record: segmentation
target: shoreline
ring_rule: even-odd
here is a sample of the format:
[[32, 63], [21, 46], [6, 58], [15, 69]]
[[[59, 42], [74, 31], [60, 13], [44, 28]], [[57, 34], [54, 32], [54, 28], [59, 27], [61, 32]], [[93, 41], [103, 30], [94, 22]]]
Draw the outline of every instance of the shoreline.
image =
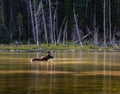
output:
[[[55, 50], [47, 49], [49, 50], [53, 52], [120, 52], [120, 50], [73, 50], [75, 49], [71, 50]], [[44, 52], [48, 50], [46, 49], [44, 50], [40, 50], [34, 49], [36, 50], [0, 50], [0, 53], [5, 53], [3, 52], [8, 53], [6, 52], [11, 53], [27, 53], [32, 52], [30, 53], [35, 52]]]
[[101, 46], [87, 45], [79, 46], [81, 45], [73, 45], [71, 44], [67, 45], [67, 44], [65, 45], [61, 44], [57, 46], [58, 45], [48, 44], [50, 45], [44, 44], [42, 44], [38, 46], [36, 45], [18, 45], [17, 47], [14, 45], [0, 45], [0, 52], [40, 52], [49, 50], [54, 51], [59, 51], [74, 52], [78, 51], [83, 52], [105, 52], [103, 51], [110, 52], [120, 52], [120, 48], [119, 46], [115, 47], [112, 47], [108, 46], [110, 47], [106, 46], [106, 47]]

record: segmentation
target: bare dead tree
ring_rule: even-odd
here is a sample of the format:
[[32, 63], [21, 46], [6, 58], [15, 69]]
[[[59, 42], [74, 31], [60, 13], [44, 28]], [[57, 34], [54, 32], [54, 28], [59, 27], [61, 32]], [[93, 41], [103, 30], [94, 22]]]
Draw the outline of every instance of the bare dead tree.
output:
[[38, 24], [38, 20], [37, 15], [39, 11], [38, 12], [39, 8], [40, 7], [36, 8], [35, 1], [33, 1], [34, 7], [34, 11], [35, 23], [35, 28], [36, 40], [36, 45], [39, 45], [39, 39], [38, 34], [39, 36]]
[[67, 23], [68, 25], [67, 20], [65, 26], [65, 27], [63, 31], [64, 31], [63, 34], [63, 43], [64, 45], [67, 40]]
[[111, 45], [113, 45], [112, 42], [112, 37], [111, 24], [111, 0], [109, 0], [109, 41]]
[[50, 35], [51, 43], [54, 43], [53, 34], [53, 28], [52, 15], [51, 4], [51, 0], [49, 0], [49, 30], [50, 34], [48, 35]]
[[77, 17], [75, 12], [75, 8], [73, 8], [74, 16], [75, 25], [76, 31], [79, 39], [79, 43], [82, 47], [82, 44], [80, 32], [78, 25]]
[[103, 5], [103, 25], [104, 37], [104, 44], [102, 45], [106, 46], [106, 0], [104, 0]]
[[48, 45], [48, 39], [47, 28], [46, 21], [44, 13], [43, 5], [42, 0], [41, 1], [42, 11], [42, 15], [44, 28], [45, 36], [46, 42]]
[[98, 31], [99, 31], [96, 25], [96, 4], [94, 7], [94, 31], [93, 32], [94, 36], [93, 34], [94, 38], [94, 45], [96, 45], [97, 47], [98, 43]]
[[[80, 39], [82, 41], [83, 40], [92, 34], [93, 34], [89, 28], [87, 26], [87, 31], [89, 32]], [[73, 43], [78, 43], [80, 41], [78, 40]], [[76, 37], [75, 35], [74, 37]]]
[[66, 20], [66, 16], [65, 16], [62, 23], [60, 28], [59, 31], [57, 39], [57, 44], [61, 43], [60, 42], [60, 40], [62, 33], [63, 28]]
[[57, 31], [56, 28], [57, 21], [56, 23], [57, 17], [57, 6], [54, 12], [53, 19], [53, 34], [54, 44], [56, 45], [57, 44], [56, 39], [56, 35], [55, 31]]
[[32, 4], [31, 0], [28, 0], [28, 8], [30, 12], [30, 15], [32, 27], [33, 38], [34, 42], [36, 42], [35, 29], [34, 24], [34, 20], [33, 11]]

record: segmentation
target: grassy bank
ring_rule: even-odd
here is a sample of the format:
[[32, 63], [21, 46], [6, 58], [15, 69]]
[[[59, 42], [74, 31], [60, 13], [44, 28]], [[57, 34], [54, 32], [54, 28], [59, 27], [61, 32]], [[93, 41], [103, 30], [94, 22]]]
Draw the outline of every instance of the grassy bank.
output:
[[62, 45], [64, 44], [55, 45], [51, 44], [47, 45], [48, 44], [42, 44], [38, 46], [36, 45], [31, 44], [33, 45], [18, 45], [16, 48], [16, 45], [0, 45], [0, 50], [3, 51], [19, 50], [29, 51], [42, 50], [74, 50], [89, 51], [102, 51], [106, 50], [107, 51], [120, 50], [119, 47], [115, 47], [117, 48], [113, 47], [104, 47], [100, 46], [88, 45], [82, 45], [84, 46], [70, 44]]

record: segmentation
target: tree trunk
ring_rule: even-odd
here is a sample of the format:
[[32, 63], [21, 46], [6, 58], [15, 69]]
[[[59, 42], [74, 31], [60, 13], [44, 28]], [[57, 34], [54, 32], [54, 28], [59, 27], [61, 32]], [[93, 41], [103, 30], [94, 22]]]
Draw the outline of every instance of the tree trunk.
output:
[[78, 35], [79, 41], [79, 43], [82, 47], [81, 37], [78, 25], [77, 18], [75, 12], [75, 8], [73, 9], [74, 15], [74, 19], [75, 23], [76, 31]]
[[10, 38], [12, 43], [13, 37], [13, 11], [12, 4], [12, 0], [11, 0], [11, 4], [10, 11], [11, 16], [10, 17], [10, 23], [11, 21], [10, 26]]
[[111, 24], [111, 0], [109, 0], [109, 41], [111, 45], [113, 45], [112, 42], [112, 37]]
[[37, 12], [38, 9], [35, 9], [35, 2], [33, 0], [34, 7], [34, 11], [35, 23], [35, 28], [36, 40], [36, 44], [38, 47], [39, 43], [39, 37], [38, 39], [39, 34], [38, 25]]
[[59, 30], [57, 41], [57, 44], [59, 44], [61, 40], [60, 39], [62, 34], [62, 30], [65, 23], [66, 18], [66, 16], [63, 20], [62, 24]]
[[55, 31], [58, 31], [56, 30], [56, 26], [57, 22], [56, 24], [57, 16], [57, 7], [56, 7], [53, 18], [53, 32], [54, 44], [56, 45], [57, 44], [56, 39], [56, 35]]
[[21, 42], [21, 36], [22, 30], [20, 29], [22, 29], [20, 25], [19, 26], [19, 42]]
[[30, 11], [30, 15], [32, 27], [33, 38], [34, 42], [36, 42], [36, 38], [34, 37], [36, 37], [35, 34], [34, 19], [33, 15], [33, 11], [32, 4], [31, 0], [28, 0], [28, 6]]
[[53, 27], [52, 29], [53, 26], [52, 17], [51, 4], [51, 0], [49, 0], [49, 30], [50, 34], [48, 35], [50, 35], [51, 43], [54, 43], [53, 38]]
[[63, 34], [63, 44], [65, 44], [67, 37], [66, 33], [67, 31], [67, 20], [66, 22]]
[[93, 30], [94, 34], [94, 45], [98, 46], [98, 30], [96, 24], [96, 4], [94, 7], [94, 32]]
[[103, 25], [104, 37], [104, 44], [102, 45], [107, 46], [106, 43], [106, 0], [104, 0], [103, 5]]
[[45, 37], [47, 45], [48, 43], [48, 38], [47, 29], [45, 17], [44, 12], [42, 1], [41, 1], [42, 13], [42, 15], [44, 27]]

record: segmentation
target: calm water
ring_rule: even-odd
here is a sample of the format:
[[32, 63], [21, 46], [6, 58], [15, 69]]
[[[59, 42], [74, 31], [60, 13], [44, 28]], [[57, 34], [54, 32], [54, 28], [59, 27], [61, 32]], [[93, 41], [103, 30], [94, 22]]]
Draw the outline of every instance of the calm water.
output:
[[44, 55], [44, 53], [0, 53], [0, 94], [120, 94], [120, 52], [54, 52], [54, 59], [47, 62], [32, 62], [29, 60], [33, 57]]

